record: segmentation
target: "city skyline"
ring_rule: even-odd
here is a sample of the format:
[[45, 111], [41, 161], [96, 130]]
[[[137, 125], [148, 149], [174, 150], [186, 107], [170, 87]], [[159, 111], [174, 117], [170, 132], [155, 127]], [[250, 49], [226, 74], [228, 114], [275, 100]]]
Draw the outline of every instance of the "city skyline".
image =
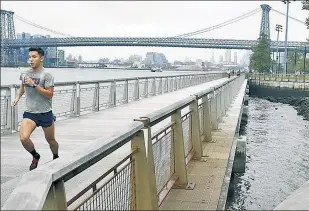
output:
[[[239, 61], [243, 60], [243, 58], [239, 60], [236, 58], [238, 58], [237, 51], [233, 52], [234, 57], [233, 62], [231, 58], [232, 50], [228, 49], [225, 52], [225, 59], [221, 61], [220, 60], [216, 61], [214, 57], [214, 50], [212, 50], [212, 54], [211, 58], [206, 58], [203, 60], [199, 59], [193, 60], [191, 60], [187, 55], [185, 59], [181, 60], [178, 59], [173, 61], [169, 60], [168, 63], [174, 63], [179, 61], [184, 62], [188, 61], [191, 62], [196, 62], [200, 60], [205, 62], [209, 62], [215, 64], [220, 64], [224, 62], [227, 64], [241, 64], [243, 63]], [[64, 50], [58, 48], [58, 55], [60, 51], [61, 55], [61, 59], [60, 57], [58, 62], [63, 63], [64, 59], [71, 61], [75, 60], [77, 61], [81, 61], [82, 56], [80, 55], [73, 55], [69, 53], [68, 55], [66, 54]], [[51, 38], [51, 36], [49, 35], [32, 34], [24, 32], [22, 33], [17, 33], [16, 36], [17, 39], [29, 39], [45, 37]], [[117, 60], [130, 61], [131, 57], [140, 57], [140, 60], [147, 60], [147, 55], [153, 52], [147, 52], [145, 56], [136, 54], [132, 54], [128, 57], [112, 58], [107, 56], [103, 58], [111, 61], [113, 60]], [[53, 47], [50, 47], [48, 51], [48, 57], [53, 59], [57, 57], [56, 50], [57, 48]], [[101, 57], [100, 59], [94, 60], [87, 61], [89, 62], [97, 62], [103, 59]], [[163, 53], [157, 52], [154, 53], [161, 54]]]
[[[285, 5], [281, 2], [266, 1], [246, 2], [212, 2], [210, 1], [204, 2], [89, 2], [9, 2], [3, 1], [2, 5], [2, 9], [13, 11], [17, 15], [22, 17], [30, 21], [57, 31], [74, 36], [129, 36], [149, 36], [154, 37], [173, 36], [193, 31], [217, 24], [238, 16], [258, 7], [262, 4], [266, 3], [280, 11], [285, 13]], [[194, 61], [198, 59], [207, 60], [211, 60], [213, 49], [168, 48], [154, 47], [69, 47], [65, 48], [58, 48], [66, 50], [66, 54], [81, 55], [86, 60], [96, 60], [103, 57], [114, 58], [127, 58], [132, 54], [144, 55], [148, 52], [159, 52], [164, 53], [169, 60], [184, 60], [187, 56]], [[250, 39], [257, 39], [259, 33], [261, 17], [261, 12], [239, 22], [207, 33], [199, 36], [205, 38]], [[300, 23], [291, 20], [289, 26], [290, 27], [288, 39], [295, 41], [304, 41], [308, 37], [309, 31], [305, 26]], [[43, 34], [47, 35], [48, 33], [24, 23], [15, 18], [15, 25], [16, 33], [27, 32], [33, 34]], [[272, 12], [270, 15], [270, 23], [271, 39], [276, 40], [275, 25], [280, 23], [285, 28], [285, 17]], [[292, 2], [290, 6], [290, 15], [301, 20], [305, 20], [307, 13], [301, 10], [301, 2]], [[225, 49], [220, 50], [214, 49], [214, 58], [217, 63], [220, 59], [220, 56], [225, 54]], [[238, 62], [247, 51], [234, 50], [238, 53]], [[280, 33], [280, 40], [284, 40], [284, 33]], [[29, 13], [27, 8], [37, 12]], [[179, 12], [183, 13], [185, 9], [184, 15], [178, 16]], [[57, 16], [53, 10], [58, 9]], [[58, 35], [49, 34], [54, 37]], [[150, 6], [152, 10], [147, 10]], [[49, 11], [44, 9], [49, 7]], [[66, 8], [70, 8], [69, 12]]]

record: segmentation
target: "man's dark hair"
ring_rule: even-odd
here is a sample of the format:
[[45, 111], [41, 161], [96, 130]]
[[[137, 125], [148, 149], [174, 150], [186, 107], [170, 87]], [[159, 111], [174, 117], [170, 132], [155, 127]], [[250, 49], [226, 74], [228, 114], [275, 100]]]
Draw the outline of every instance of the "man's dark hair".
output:
[[34, 51], [39, 52], [37, 53], [41, 56], [44, 56], [44, 50], [42, 48], [38, 47], [30, 47], [29, 50], [29, 52]]

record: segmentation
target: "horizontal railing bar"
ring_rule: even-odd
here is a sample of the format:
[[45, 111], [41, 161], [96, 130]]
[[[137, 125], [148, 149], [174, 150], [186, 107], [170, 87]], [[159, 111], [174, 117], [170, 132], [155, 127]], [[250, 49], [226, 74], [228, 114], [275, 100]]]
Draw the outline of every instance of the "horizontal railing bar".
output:
[[149, 118], [149, 125], [152, 126], [165, 119], [175, 113], [178, 109], [182, 109], [186, 107], [196, 99], [196, 97], [194, 96], [190, 96], [183, 100], [172, 104], [173, 105], [168, 106], [157, 111], [149, 114], [148, 116], [139, 118]]
[[[206, 73], [188, 74], [175, 75], [167, 76], [163, 76], [147, 77], [143, 77], [125, 78], [112, 79], [100, 80], [82, 81], [63, 82], [55, 82], [55, 86], [76, 85], [74, 84], [87, 84], [104, 83], [117, 82], [130, 80], [147, 79], [153, 79], [168, 78], [172, 78], [186, 76], [196, 76], [205, 75], [218, 74], [222, 74], [221, 72], [219, 73]], [[1, 85], [1, 89], [3, 88], [18, 87], [21, 85], [19, 84], [13, 84], [11, 85]]]
[[160, 188], [158, 192], [161, 193], [164, 189], [165, 188], [166, 188], [168, 183], [176, 177], [174, 176], [176, 176], [177, 180], [178, 179], [176, 175], [175, 175], [174, 175], [176, 173], [174, 173], [171, 175], [170, 175], [169, 179], [167, 181], [163, 186], [162, 188], [161, 186], [161, 190]]
[[202, 102], [199, 104], [198, 105], [199, 110], [205, 103], [206, 102]]
[[[164, 130], [163, 132], [166, 132], [166, 134], [165, 135], [171, 134], [170, 133], [172, 133], [172, 130], [170, 130], [170, 131], [166, 132], [166, 130]], [[159, 139], [156, 139], [156, 141], [154, 143], [152, 143], [153, 145], [155, 144], [158, 142], [163, 138], [161, 137]], [[153, 141], [153, 138], [152, 138]], [[161, 133], [161, 134], [163, 134]], [[164, 136], [163, 136], [164, 137]], [[157, 137], [156, 138], [157, 138]]]
[[114, 166], [111, 168], [98, 178], [85, 188], [81, 191], [75, 196], [70, 199], [67, 203], [67, 206], [69, 206], [79, 198], [85, 193], [89, 190], [95, 185], [101, 181], [103, 179], [117, 168], [126, 161], [135, 153], [137, 152], [137, 149], [134, 150], [129, 152], [127, 156], [126, 156]]
[[169, 123], [164, 127], [163, 127], [157, 131], [153, 134], [152, 139], [155, 139], [164, 132], [168, 129], [172, 127], [175, 122], [171, 122]]

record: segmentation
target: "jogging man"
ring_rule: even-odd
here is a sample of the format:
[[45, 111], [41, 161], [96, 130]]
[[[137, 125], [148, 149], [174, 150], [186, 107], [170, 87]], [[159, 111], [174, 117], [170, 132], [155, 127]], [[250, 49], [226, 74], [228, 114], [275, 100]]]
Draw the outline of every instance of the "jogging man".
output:
[[23, 94], [25, 93], [26, 101], [26, 109], [23, 115], [23, 120], [20, 127], [20, 140], [23, 146], [33, 157], [30, 167], [30, 171], [37, 168], [38, 162], [40, 158], [40, 154], [36, 152], [34, 145], [30, 138], [31, 133], [35, 130], [35, 128], [40, 126], [42, 127], [47, 141], [53, 154], [53, 159], [58, 158], [58, 144], [55, 139], [54, 128], [54, 117], [52, 111], [52, 100], [54, 89], [54, 79], [51, 73], [47, 72], [43, 67], [44, 53], [43, 49], [37, 47], [35, 48], [29, 48], [29, 61], [31, 65], [31, 69], [21, 73], [20, 80], [22, 81], [16, 97], [12, 103], [13, 107], [17, 104]]

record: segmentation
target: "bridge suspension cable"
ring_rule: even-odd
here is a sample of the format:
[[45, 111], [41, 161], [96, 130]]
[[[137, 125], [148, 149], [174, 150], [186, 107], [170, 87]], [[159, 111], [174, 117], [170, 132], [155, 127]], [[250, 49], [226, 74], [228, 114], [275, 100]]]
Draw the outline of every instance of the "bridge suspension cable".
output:
[[183, 34], [176, 36], [175, 37], [175, 38], [179, 37], [187, 37], [196, 35], [200, 34], [217, 29], [233, 23], [235, 23], [246, 18], [251, 16], [261, 11], [260, 7], [259, 9], [258, 7], [257, 9], [250, 11], [237, 17], [224, 22], [210, 27], [199, 30], [192, 32]]
[[[303, 24], [305, 24], [305, 21], [302, 21], [291, 16], [288, 16], [289, 18]], [[286, 14], [274, 9], [273, 7], [272, 10], [273, 11], [281, 15], [286, 16]]]
[[56, 31], [45, 27], [39, 25], [23, 18], [15, 14], [14, 13], [14, 17], [19, 20], [25, 23], [40, 29], [56, 34], [67, 37], [73, 37], [73, 36], [59, 32]]

